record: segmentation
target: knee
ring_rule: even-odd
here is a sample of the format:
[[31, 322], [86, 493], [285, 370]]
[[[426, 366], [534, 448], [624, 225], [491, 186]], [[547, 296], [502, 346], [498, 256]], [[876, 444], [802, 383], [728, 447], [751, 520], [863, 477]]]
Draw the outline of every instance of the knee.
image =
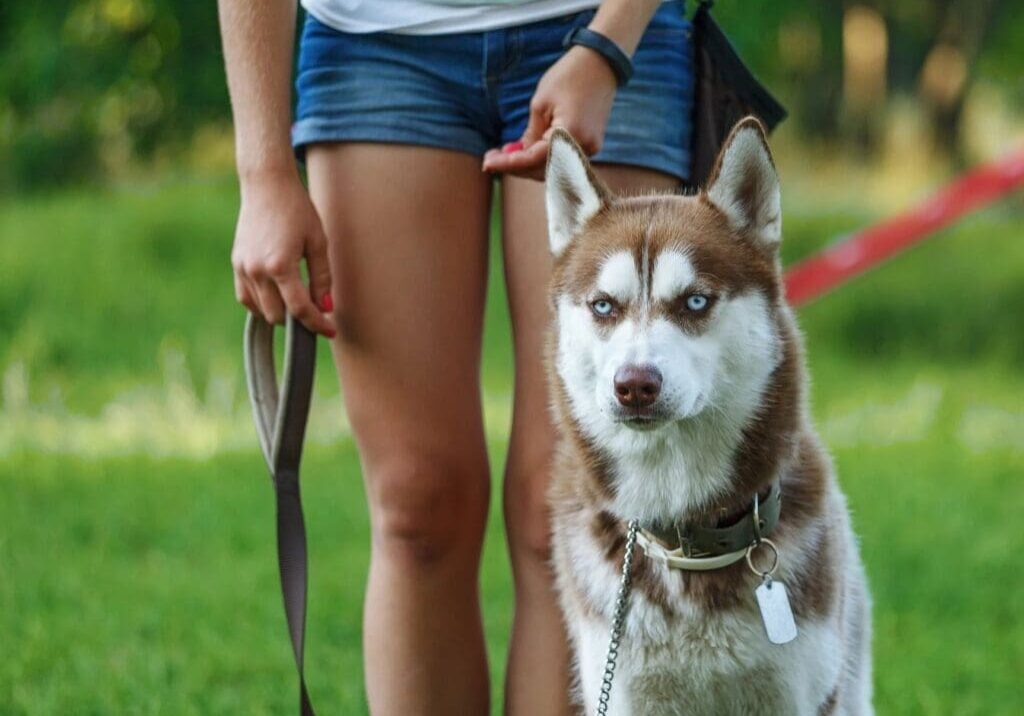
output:
[[520, 457], [510, 456], [504, 483], [503, 506], [509, 545], [513, 566], [537, 566], [547, 569], [551, 554], [551, 523], [548, 496], [551, 468], [550, 453], [542, 451], [534, 455]]
[[458, 559], [476, 560], [482, 540], [488, 505], [489, 487], [486, 456], [479, 458], [417, 452], [400, 452], [378, 461], [368, 469], [368, 484], [374, 547], [388, 559], [398, 560], [411, 566], [426, 566]]

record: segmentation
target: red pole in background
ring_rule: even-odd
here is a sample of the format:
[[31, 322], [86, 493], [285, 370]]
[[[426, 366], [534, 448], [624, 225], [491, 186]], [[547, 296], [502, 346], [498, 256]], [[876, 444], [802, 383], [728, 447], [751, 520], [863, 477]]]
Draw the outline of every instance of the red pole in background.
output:
[[989, 204], [1024, 184], [1024, 148], [998, 161], [979, 166], [944, 187], [916, 207], [862, 230], [808, 258], [797, 263], [786, 272], [786, 288], [788, 301], [794, 306], [802, 305], [918, 243], [964, 215]]

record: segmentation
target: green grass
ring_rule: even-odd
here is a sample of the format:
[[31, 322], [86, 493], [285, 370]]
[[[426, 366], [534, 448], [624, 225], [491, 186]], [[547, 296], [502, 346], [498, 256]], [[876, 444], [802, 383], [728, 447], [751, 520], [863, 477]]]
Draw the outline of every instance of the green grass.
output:
[[[251, 433], [239, 379], [238, 352], [242, 315], [232, 302], [227, 261], [236, 195], [230, 181], [169, 181], [106, 192], [81, 192], [0, 205], [0, 664], [0, 714], [276, 714], [293, 712], [296, 698], [277, 584], [271, 491]], [[1024, 339], [1020, 327], [1024, 304], [1024, 217], [1013, 206], [987, 211], [801, 312], [814, 379], [813, 410], [836, 459], [858, 529], [874, 595], [876, 702], [880, 714], [1016, 714], [1024, 712], [1024, 528]], [[360, 612], [369, 538], [357, 457], [341, 426], [337, 387], [324, 353], [305, 477], [312, 564], [308, 660], [313, 697], [324, 713], [364, 713], [360, 656]], [[500, 474], [510, 389], [509, 339], [500, 281], [492, 280], [483, 377], [495, 474]], [[495, 503], [483, 563], [482, 593], [497, 705], [511, 611], [510, 577]], [[788, 208], [785, 255], [789, 262], [873, 218], [869, 211], [818, 210], [811, 201]]]

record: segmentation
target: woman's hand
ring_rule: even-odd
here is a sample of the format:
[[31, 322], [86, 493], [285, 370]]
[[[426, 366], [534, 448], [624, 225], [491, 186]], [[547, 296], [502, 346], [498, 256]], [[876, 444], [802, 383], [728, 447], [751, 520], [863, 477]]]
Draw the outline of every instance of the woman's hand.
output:
[[531, 101], [528, 125], [521, 139], [502, 148], [489, 150], [483, 158], [483, 171], [505, 173], [543, 180], [549, 137], [552, 130], [559, 127], [568, 130], [588, 155], [593, 155], [600, 149], [617, 87], [616, 77], [604, 58], [589, 48], [573, 45], [542, 77]]
[[[242, 181], [241, 206], [232, 253], [236, 295], [239, 302], [271, 323], [283, 323], [287, 312], [294, 316], [310, 330], [332, 338], [336, 335], [331, 294], [331, 277], [325, 234], [318, 215], [299, 177], [293, 171], [278, 175], [264, 175]], [[306, 261], [309, 278], [308, 289], [302, 279], [300, 265], [304, 257]]]

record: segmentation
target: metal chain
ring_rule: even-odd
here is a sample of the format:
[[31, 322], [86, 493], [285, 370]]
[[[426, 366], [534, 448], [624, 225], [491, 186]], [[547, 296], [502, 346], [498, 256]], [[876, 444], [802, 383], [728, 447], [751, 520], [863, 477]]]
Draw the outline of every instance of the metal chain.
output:
[[632, 565], [639, 524], [638, 520], [631, 520], [628, 525], [620, 584], [616, 599], [610, 633], [610, 637], [596, 713], [597, 716], [606, 716], [617, 662], [619, 648], [628, 608], [631, 589]]

